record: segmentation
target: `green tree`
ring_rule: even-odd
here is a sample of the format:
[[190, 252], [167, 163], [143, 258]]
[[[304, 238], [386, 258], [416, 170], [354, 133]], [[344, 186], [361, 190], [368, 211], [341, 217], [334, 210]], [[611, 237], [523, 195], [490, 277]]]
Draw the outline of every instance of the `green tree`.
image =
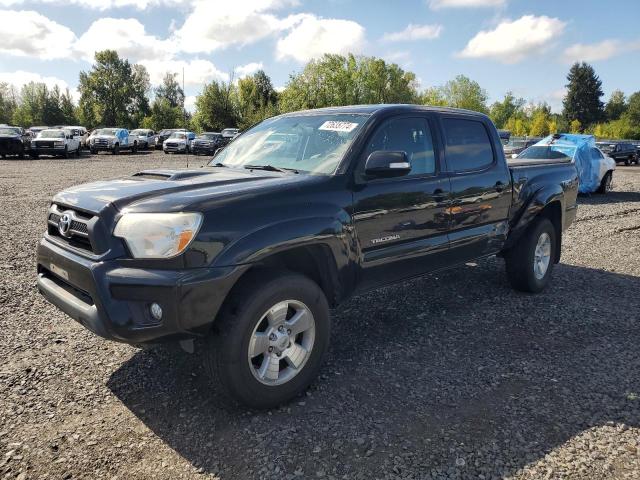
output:
[[79, 123], [77, 118], [75, 105], [74, 105], [72, 97], [68, 88], [60, 97], [60, 102], [59, 104], [63, 119], [63, 123], [67, 125], [75, 125]]
[[406, 72], [396, 64], [390, 64], [381, 59], [373, 57], [357, 57], [351, 54], [345, 56], [327, 54], [320, 59], [309, 62], [301, 73], [291, 76], [284, 91], [280, 95], [280, 110], [287, 111], [334, 106], [358, 104], [393, 103], [412, 103], [418, 101], [415, 75], [411, 72]]
[[146, 91], [148, 90], [148, 74], [140, 67], [135, 68], [125, 59], [121, 59], [114, 50], [104, 50], [95, 54], [95, 62], [90, 72], [81, 72], [79, 81], [80, 103], [80, 110], [83, 121], [90, 127], [101, 125], [134, 127], [139, 119], [138, 111], [145, 108]]
[[627, 109], [627, 105], [626, 100], [624, 93], [620, 90], [614, 90], [611, 95], [610, 98], [605, 107], [605, 115], [608, 120], [618, 120]]
[[516, 98], [511, 92], [507, 92], [503, 100], [494, 102], [490, 108], [490, 116], [495, 125], [499, 128], [504, 128], [511, 117], [519, 117], [523, 115], [523, 108], [525, 104], [525, 100], [522, 98]]
[[440, 87], [436, 87], [437, 93], [431, 93], [431, 95], [443, 102], [447, 106], [476, 111], [484, 113], [488, 113], [487, 101], [488, 97], [486, 90], [482, 89], [478, 83], [463, 75], [457, 75], [454, 79], [447, 82]]
[[5, 82], [0, 82], [0, 123], [8, 124], [12, 122], [14, 112], [17, 107], [17, 96], [13, 86]]
[[158, 131], [167, 128], [179, 128], [184, 126], [184, 115], [181, 107], [176, 106], [172, 106], [170, 102], [164, 97], [156, 97], [152, 103], [150, 109], [150, 114], [143, 119], [140, 123], [143, 128], [149, 128]]
[[604, 115], [604, 108], [601, 99], [603, 95], [602, 86], [602, 82], [596, 74], [592, 66], [584, 62], [580, 63], [575, 63], [571, 68], [567, 76], [567, 94], [563, 101], [563, 115], [569, 121], [577, 120], [580, 124], [581, 131], [586, 127], [600, 121]]
[[277, 114], [278, 108], [277, 104], [278, 96], [272, 85], [270, 78], [261, 70], [253, 75], [239, 80], [237, 87], [234, 91], [234, 99], [237, 104], [238, 120], [238, 127], [243, 130], [267, 118]]
[[637, 125], [640, 125], [640, 91], [638, 91], [629, 96], [627, 112], [629, 116], [630, 121]]
[[177, 79], [177, 74], [167, 72], [163, 78], [162, 84], [156, 88], [155, 93], [156, 98], [163, 98], [167, 100], [171, 107], [182, 107], [184, 103], [185, 94]]
[[582, 130], [582, 125], [580, 121], [576, 119], [575, 119], [570, 122], [570, 132], [573, 133], [580, 133]]
[[197, 96], [195, 101], [196, 111], [193, 117], [193, 123], [194, 127], [202, 131], [212, 130], [219, 131], [225, 128], [238, 126], [238, 117], [234, 101], [234, 87], [232, 82], [227, 83], [225, 82], [213, 81], [205, 86], [201, 94]]
[[531, 109], [529, 131], [529, 135], [534, 136], [545, 136], [549, 134], [549, 125], [551, 113], [551, 109], [547, 103], [541, 103]]

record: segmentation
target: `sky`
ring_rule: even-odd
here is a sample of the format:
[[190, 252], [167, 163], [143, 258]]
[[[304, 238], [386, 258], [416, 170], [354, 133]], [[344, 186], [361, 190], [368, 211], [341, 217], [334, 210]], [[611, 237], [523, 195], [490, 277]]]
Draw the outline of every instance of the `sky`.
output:
[[132, 62], [146, 65], [153, 84], [158, 84], [166, 72], [184, 73], [188, 109], [205, 83], [215, 80], [237, 79], [264, 68], [276, 88], [283, 88], [291, 75], [301, 71], [305, 63], [326, 53], [352, 53], [380, 57], [415, 73], [422, 88], [441, 85], [460, 73], [474, 79], [488, 92], [490, 102], [501, 99], [508, 90], [533, 102], [547, 101], [555, 112], [560, 110], [568, 69], [575, 60], [591, 62], [602, 81], [606, 99], [615, 88], [629, 94], [640, 89], [640, 0], [383, 0], [0, 0], [0, 81], [18, 86], [33, 80], [69, 88], [76, 98], [79, 71], [89, 71], [95, 50], [114, 49]]

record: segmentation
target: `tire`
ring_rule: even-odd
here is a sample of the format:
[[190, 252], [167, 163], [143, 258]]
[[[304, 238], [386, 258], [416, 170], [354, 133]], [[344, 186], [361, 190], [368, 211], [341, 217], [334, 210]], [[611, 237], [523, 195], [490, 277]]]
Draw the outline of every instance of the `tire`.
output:
[[599, 187], [596, 192], [600, 194], [605, 194], [609, 192], [611, 190], [612, 186], [612, 172], [608, 171], [602, 179]]
[[630, 166], [632, 162], [633, 158], [631, 157], [629, 157], [624, 160], [625, 166]]
[[134, 142], [133, 146], [132, 151], [133, 154], [137, 153], [138, 149], [138, 145], [137, 142]]
[[66, 160], [67, 159], [70, 157], [69, 152], [67, 146], [65, 146], [65, 150], [63, 156]]
[[90, 148], [90, 153], [94, 155], [97, 154], [97, 150], [92, 148], [91, 150]]
[[81, 149], [79, 145], [75, 152], [75, 154], [76, 158], [80, 158], [81, 154]]
[[112, 154], [115, 155], [119, 155], [120, 151], [120, 149], [119, 144], [115, 144], [114, 149], [113, 147]]
[[[329, 342], [330, 331], [329, 307], [324, 294], [317, 284], [305, 276], [285, 271], [251, 273], [236, 286], [225, 303], [216, 321], [215, 330], [209, 335], [204, 357], [205, 367], [212, 377], [215, 385], [220, 387], [228, 399], [256, 409], [273, 408], [291, 399], [305, 390], [317, 375]], [[286, 328], [293, 315], [302, 311], [313, 326], [294, 337], [289, 338], [290, 330]], [[265, 341], [256, 344], [268, 349], [250, 360], [250, 345], [254, 351], [262, 350], [252, 343], [252, 339], [262, 335]], [[287, 317], [275, 315], [272, 322], [267, 321], [267, 312], [276, 307]], [[306, 345], [308, 352], [303, 359], [300, 347]], [[298, 368], [293, 368], [295, 361], [299, 362]], [[278, 371], [273, 371], [274, 364]]]
[[[512, 287], [517, 290], [525, 292], [537, 293], [542, 292], [549, 282], [553, 268], [556, 255], [556, 240], [557, 234], [553, 225], [550, 220], [544, 217], [538, 217], [523, 234], [516, 245], [505, 254], [507, 276]], [[542, 275], [540, 270], [535, 271], [536, 252], [541, 253], [538, 249], [540, 241], [544, 241], [544, 234], [548, 239], [548, 243], [544, 242], [545, 246], [542, 250], [548, 258], [547, 263]]]

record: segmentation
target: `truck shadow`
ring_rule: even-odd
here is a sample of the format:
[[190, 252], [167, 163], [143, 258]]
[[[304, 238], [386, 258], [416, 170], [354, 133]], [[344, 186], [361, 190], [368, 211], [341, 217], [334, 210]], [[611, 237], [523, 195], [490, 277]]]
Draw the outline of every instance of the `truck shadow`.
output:
[[605, 195], [599, 194], [580, 194], [578, 202], [580, 204], [597, 205], [601, 204], [624, 203], [640, 203], [640, 192], [626, 191], [617, 191], [613, 190]]
[[[225, 406], [203, 373], [197, 355], [173, 355], [166, 350], [140, 351], [113, 373], [107, 384], [114, 394], [161, 439], [198, 468], [230, 478], [258, 478], [296, 473], [307, 478], [321, 470], [336, 477], [377, 478], [412, 471], [415, 477], [456, 475], [460, 478], [504, 477], [532, 464], [589, 429], [640, 425], [640, 352], [639, 348], [640, 277], [562, 264], [556, 267], [552, 286], [540, 296], [512, 292], [505, 280], [502, 261], [492, 259], [356, 297], [334, 312], [332, 346], [320, 377], [303, 397], [270, 412], [256, 412]], [[633, 292], [622, 302], [612, 302], [611, 292]]]

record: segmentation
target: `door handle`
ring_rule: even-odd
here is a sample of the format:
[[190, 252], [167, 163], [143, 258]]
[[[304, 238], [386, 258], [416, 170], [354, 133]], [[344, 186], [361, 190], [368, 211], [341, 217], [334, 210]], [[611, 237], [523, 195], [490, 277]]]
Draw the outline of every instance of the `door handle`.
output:
[[495, 189], [497, 192], [501, 192], [505, 189], [505, 185], [503, 182], [499, 181], [497, 181], [495, 185]]

